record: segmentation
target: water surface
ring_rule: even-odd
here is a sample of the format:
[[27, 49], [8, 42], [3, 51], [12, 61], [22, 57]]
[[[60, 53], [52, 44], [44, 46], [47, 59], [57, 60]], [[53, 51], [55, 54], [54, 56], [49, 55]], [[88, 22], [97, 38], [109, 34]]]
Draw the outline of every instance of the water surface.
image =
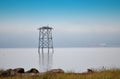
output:
[[[102, 48], [55, 48], [54, 51], [55, 51], [53, 55], [53, 67], [51, 68], [61, 68], [67, 71], [71, 71], [82, 72], [86, 71], [86, 69], [91, 68], [102, 68], [103, 66], [109, 68], [115, 67], [120, 68], [120, 48], [110, 48], [104, 47]], [[24, 70], [29, 70], [31, 68], [35, 68], [39, 69], [39, 60], [38, 55], [37, 48], [0, 48], [0, 68], [4, 69], [13, 68], [22, 67], [26, 69]]]

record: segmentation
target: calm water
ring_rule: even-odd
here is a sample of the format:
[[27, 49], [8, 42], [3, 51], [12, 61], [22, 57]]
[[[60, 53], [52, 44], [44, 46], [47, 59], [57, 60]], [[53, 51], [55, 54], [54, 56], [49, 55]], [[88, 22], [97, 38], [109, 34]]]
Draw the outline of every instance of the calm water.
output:
[[[51, 68], [61, 68], [67, 71], [71, 71], [82, 72], [86, 71], [86, 69], [91, 68], [102, 68], [103, 66], [109, 68], [115, 67], [120, 68], [120, 48], [55, 48], [54, 51], [55, 51], [53, 57], [53, 67]], [[1, 68], [4, 69], [13, 68], [22, 67], [26, 69], [24, 70], [29, 70], [31, 68], [35, 68], [39, 69], [39, 63], [37, 48], [1, 48], [0, 51], [0, 70]]]

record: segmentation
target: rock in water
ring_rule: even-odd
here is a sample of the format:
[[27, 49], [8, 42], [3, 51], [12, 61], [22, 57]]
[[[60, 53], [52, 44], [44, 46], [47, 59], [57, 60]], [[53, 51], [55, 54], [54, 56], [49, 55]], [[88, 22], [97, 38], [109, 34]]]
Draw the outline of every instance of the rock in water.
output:
[[64, 70], [60, 69], [54, 69], [47, 71], [47, 73], [64, 73]]
[[24, 68], [17, 68], [13, 70], [16, 72], [14, 73], [24, 73]]
[[87, 69], [87, 73], [92, 73], [95, 72], [91, 69]]
[[37, 69], [33, 68], [29, 70], [25, 73], [39, 73], [39, 71]]
[[15, 75], [15, 73], [12, 69], [8, 69], [8, 70], [2, 72], [0, 75], [6, 77], [7, 76], [11, 76]]

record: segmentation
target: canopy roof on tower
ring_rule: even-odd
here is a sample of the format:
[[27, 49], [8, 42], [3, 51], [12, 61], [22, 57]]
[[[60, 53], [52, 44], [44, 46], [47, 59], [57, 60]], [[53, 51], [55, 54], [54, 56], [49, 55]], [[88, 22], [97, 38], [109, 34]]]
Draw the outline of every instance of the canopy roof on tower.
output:
[[38, 30], [45, 29], [53, 29], [53, 28], [48, 26], [44, 26], [39, 28], [38, 29]]

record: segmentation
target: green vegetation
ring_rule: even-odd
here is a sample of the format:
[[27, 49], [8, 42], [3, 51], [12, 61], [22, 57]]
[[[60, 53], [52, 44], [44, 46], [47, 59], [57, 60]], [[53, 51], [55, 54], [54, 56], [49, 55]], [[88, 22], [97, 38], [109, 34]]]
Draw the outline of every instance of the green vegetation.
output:
[[109, 70], [95, 71], [97, 72], [89, 73], [72, 73], [74, 72], [70, 73], [49, 73], [38, 75], [34, 75], [32, 76], [28, 75], [30, 76], [24, 75], [25, 76], [21, 75], [14, 76], [4, 77], [0, 77], [0, 79], [120, 79], [120, 69], [109, 69]]

